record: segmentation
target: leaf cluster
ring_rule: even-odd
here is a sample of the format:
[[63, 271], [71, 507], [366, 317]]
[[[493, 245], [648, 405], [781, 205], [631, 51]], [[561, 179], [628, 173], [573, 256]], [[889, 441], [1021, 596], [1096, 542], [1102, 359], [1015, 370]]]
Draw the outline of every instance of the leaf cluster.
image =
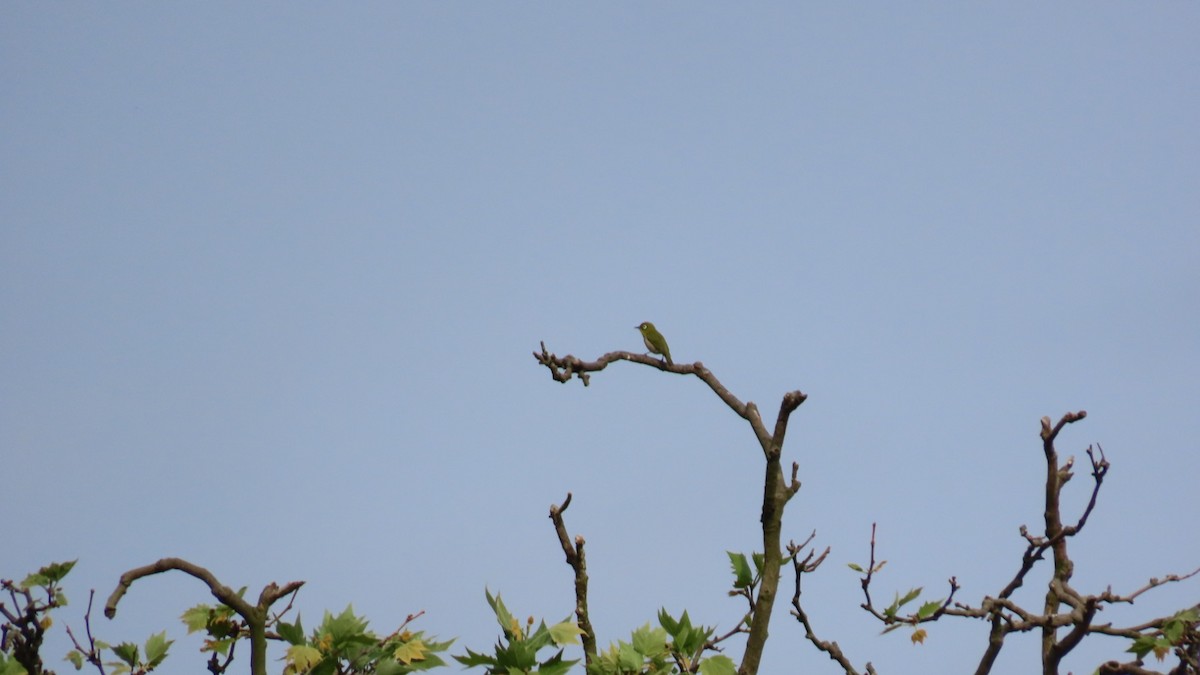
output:
[[290, 645], [286, 651], [284, 675], [341, 675], [351, 673], [383, 675], [399, 675], [432, 669], [447, 664], [438, 654], [447, 650], [454, 640], [440, 642], [427, 638], [422, 631], [399, 630], [383, 638], [368, 630], [367, 620], [354, 614], [352, 606], [335, 616], [327, 611], [320, 625], [306, 638], [299, 614], [294, 623], [278, 622], [277, 629], [279, 637]]
[[664, 675], [680, 673], [700, 673], [704, 675], [733, 675], [737, 668], [730, 658], [722, 654], [704, 656], [712, 647], [715, 628], [693, 625], [686, 610], [678, 619], [672, 616], [663, 608], [658, 614], [659, 627], [652, 629], [649, 623], [633, 631], [629, 641], [619, 640], [597, 656], [589, 665], [587, 671], [589, 675]]
[[1164, 622], [1161, 629], [1149, 630], [1137, 637], [1127, 651], [1134, 654], [1141, 659], [1152, 653], [1158, 661], [1163, 661], [1171, 651], [1188, 644], [1194, 646], [1200, 643], [1200, 609], [1195, 607], [1178, 612]]
[[[512, 615], [503, 602], [499, 594], [495, 596], [485, 589], [485, 594], [502, 632], [502, 637], [495, 645], [491, 654], [482, 653], [467, 649], [467, 654], [453, 656], [457, 661], [468, 667], [484, 667], [489, 674], [512, 675], [535, 673], [543, 675], [563, 675], [579, 660], [564, 660], [562, 646], [579, 643], [579, 637], [582, 633], [576, 622], [566, 619], [549, 627], [541, 620], [535, 629], [533, 616], [522, 622]], [[538, 655], [544, 648], [559, 648], [554, 654], [540, 660]]]

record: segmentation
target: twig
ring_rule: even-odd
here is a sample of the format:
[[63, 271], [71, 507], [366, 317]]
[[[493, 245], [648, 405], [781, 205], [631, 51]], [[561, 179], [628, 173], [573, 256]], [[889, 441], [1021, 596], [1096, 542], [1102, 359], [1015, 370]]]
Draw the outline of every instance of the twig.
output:
[[[806, 639], [819, 650], [826, 653], [830, 659], [838, 663], [848, 675], [859, 675], [857, 671], [836, 641], [821, 640], [817, 636], [810, 619], [801, 604], [802, 582], [803, 574], [815, 571], [824, 561], [832, 549], [828, 547], [814, 560], [815, 550], [810, 550], [807, 556], [801, 560], [798, 554], [815, 536], [815, 530], [804, 543], [798, 545], [790, 541], [787, 549], [791, 557], [795, 576], [794, 592], [791, 603], [793, 608], [790, 612], [804, 628]], [[875, 672], [869, 662], [866, 667], [869, 674]]]
[[84, 655], [88, 662], [97, 667], [101, 675], [105, 675], [105, 670], [97, 648], [96, 650], [95, 640], [90, 627], [90, 615], [92, 610], [95, 593], [95, 589], [89, 590], [89, 599], [86, 611], [84, 616], [85, 630], [89, 648], [86, 650], [82, 647], [72, 632], [70, 626], [66, 626], [66, 631], [77, 651]]

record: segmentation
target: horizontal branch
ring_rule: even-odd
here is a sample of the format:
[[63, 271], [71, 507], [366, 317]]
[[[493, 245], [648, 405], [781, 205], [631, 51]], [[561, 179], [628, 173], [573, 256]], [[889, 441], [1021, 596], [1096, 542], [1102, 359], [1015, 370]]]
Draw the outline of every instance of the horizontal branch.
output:
[[[105, 616], [111, 619], [115, 617], [117, 606], [133, 582], [144, 577], [172, 570], [177, 570], [193, 576], [206, 584], [215, 598], [248, 620], [255, 614], [255, 608], [230, 588], [224, 585], [207, 569], [183, 559], [177, 558], [163, 558], [153, 563], [130, 570], [121, 575], [117, 586], [107, 600], [104, 611]], [[264, 588], [260, 596], [259, 606], [265, 609], [278, 599], [296, 591], [303, 585], [304, 581], [292, 581], [281, 588], [273, 582]]]
[[[544, 342], [540, 342], [541, 350], [531, 353], [539, 363], [547, 368], [555, 381], [565, 383], [576, 377], [587, 387], [590, 382], [590, 373], [599, 372], [611, 364], [620, 361], [627, 361], [644, 365], [675, 374], [695, 376], [702, 381], [734, 412], [749, 422], [764, 452], [770, 452], [774, 442], [763, 424], [756, 405], [752, 402], [743, 402], [728, 390], [711, 371], [700, 362], [668, 364], [662, 360], [647, 355], [625, 351], [609, 352], [592, 361], [585, 361], [573, 355], [559, 356], [548, 351]], [[799, 392], [791, 392], [785, 398], [776, 430], [781, 442], [787, 416], [806, 399], [805, 395]]]

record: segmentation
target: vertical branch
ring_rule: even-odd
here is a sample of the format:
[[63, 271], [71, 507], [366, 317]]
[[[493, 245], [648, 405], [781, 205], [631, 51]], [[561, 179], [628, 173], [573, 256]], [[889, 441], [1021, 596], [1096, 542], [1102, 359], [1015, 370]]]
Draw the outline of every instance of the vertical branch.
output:
[[573, 544], [568, 534], [562, 514], [570, 505], [573, 495], [569, 492], [562, 505], [551, 505], [549, 516], [552, 520], [567, 562], [573, 570], [576, 605], [575, 612], [580, 628], [583, 632], [582, 639], [585, 656], [585, 667], [592, 663], [597, 653], [597, 646], [595, 632], [589, 618], [587, 595], [588, 589], [588, 577], [586, 569], [586, 558], [584, 550], [585, 541], [581, 535], [577, 535]]
[[[766, 460], [761, 521], [763, 537], [763, 569], [749, 636], [739, 671], [739, 675], [753, 675], [758, 672], [769, 631], [769, 625], [781, 575], [782, 555], [781, 533], [784, 507], [801, 486], [797, 480], [798, 464], [793, 463], [790, 484], [785, 482], [780, 456], [790, 414], [806, 400], [806, 395], [797, 390], [784, 395], [773, 436], [762, 445]], [[755, 429], [760, 439], [765, 438], [765, 433]]]
[[[1068, 413], [1052, 428], [1048, 416], [1041, 419], [1041, 435], [1046, 464], [1045, 505], [1044, 515], [1045, 537], [1050, 542], [1054, 565], [1052, 579], [1048, 587], [1042, 612], [1047, 617], [1057, 614], [1064, 601], [1063, 595], [1068, 592], [1069, 581], [1073, 573], [1073, 564], [1068, 554], [1067, 541], [1063, 528], [1060, 501], [1062, 487], [1072, 476], [1071, 469], [1073, 457], [1060, 467], [1054, 441], [1063, 427], [1087, 416], [1085, 410], [1077, 413]], [[1061, 659], [1071, 647], [1057, 644], [1057, 629], [1053, 622], [1048, 622], [1042, 626], [1041, 646], [1044, 675], [1056, 675]]]

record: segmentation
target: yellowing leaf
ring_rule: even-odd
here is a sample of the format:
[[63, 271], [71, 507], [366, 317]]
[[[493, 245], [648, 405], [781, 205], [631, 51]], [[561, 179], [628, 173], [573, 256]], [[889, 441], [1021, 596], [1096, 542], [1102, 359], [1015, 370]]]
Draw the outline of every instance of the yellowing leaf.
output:
[[924, 641], [927, 634], [926, 630], [922, 629], [915, 630], [910, 638], [913, 644], [923, 644]]
[[319, 650], [307, 645], [294, 645], [289, 647], [286, 653], [286, 659], [288, 666], [292, 671], [301, 673], [309, 671], [314, 667], [322, 660], [323, 656]]
[[397, 661], [406, 665], [414, 661], [421, 661], [425, 659], [427, 648], [421, 640], [412, 640], [401, 645], [396, 648], [393, 653], [393, 658]]

